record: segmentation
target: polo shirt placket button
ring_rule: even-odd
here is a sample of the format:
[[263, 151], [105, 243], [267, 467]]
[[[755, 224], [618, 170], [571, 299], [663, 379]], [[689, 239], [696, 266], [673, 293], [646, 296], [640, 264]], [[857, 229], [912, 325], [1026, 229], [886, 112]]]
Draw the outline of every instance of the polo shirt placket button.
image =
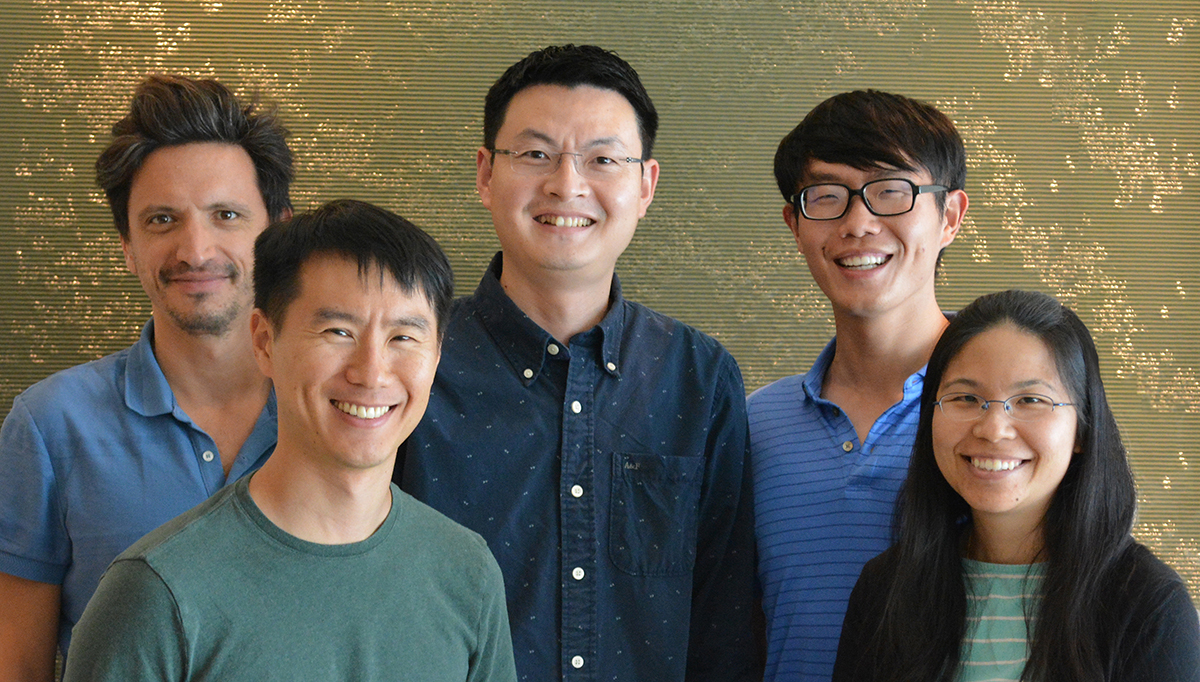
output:
[[584, 660], [582, 656], [575, 655], [571, 660], [571, 664], [574, 668], [579, 669], [584, 666]]
[[205, 462], [211, 462], [214, 460], [215, 456], [213, 452], [209, 450], [207, 450], [202, 453], [202, 457]]

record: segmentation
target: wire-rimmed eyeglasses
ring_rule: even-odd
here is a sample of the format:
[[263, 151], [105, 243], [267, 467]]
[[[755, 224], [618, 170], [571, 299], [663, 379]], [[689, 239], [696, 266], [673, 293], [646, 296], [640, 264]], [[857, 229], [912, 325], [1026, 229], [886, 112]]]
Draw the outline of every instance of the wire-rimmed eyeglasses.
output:
[[1049, 415], [1058, 407], [1073, 406], [1071, 402], [1057, 402], [1045, 395], [1030, 393], [1014, 395], [1004, 400], [986, 400], [977, 395], [969, 393], [951, 393], [943, 396], [935, 403], [945, 416], [956, 421], [974, 421], [985, 415], [992, 403], [1001, 404], [1007, 415], [1018, 421], [1029, 422], [1036, 421]]

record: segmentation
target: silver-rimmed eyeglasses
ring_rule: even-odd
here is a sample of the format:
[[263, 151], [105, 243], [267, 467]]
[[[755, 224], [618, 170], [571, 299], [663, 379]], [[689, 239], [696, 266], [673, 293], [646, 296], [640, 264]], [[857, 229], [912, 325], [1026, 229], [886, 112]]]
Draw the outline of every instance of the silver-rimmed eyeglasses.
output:
[[626, 156], [615, 156], [609, 151], [602, 150], [585, 153], [563, 152], [552, 152], [539, 149], [513, 150], [495, 148], [491, 150], [494, 154], [502, 155], [507, 158], [512, 169], [516, 174], [533, 177], [547, 176], [557, 171], [564, 157], [571, 157], [577, 172], [584, 177], [596, 181], [606, 181], [621, 177], [636, 164], [640, 167], [644, 160]]
[[1050, 415], [1057, 407], [1074, 406], [1071, 402], [1056, 402], [1048, 396], [1030, 393], [1014, 395], [1004, 400], [986, 400], [977, 395], [969, 393], [951, 393], [943, 396], [935, 403], [946, 417], [958, 421], [971, 421], [979, 419], [986, 414], [991, 404], [1001, 404], [1005, 412], [1014, 420], [1026, 422], [1036, 421]]
[[911, 211], [915, 205], [916, 197], [921, 194], [948, 191], [947, 187], [939, 185], [918, 185], [904, 178], [872, 180], [856, 190], [841, 184], [829, 183], [812, 185], [805, 187], [789, 198], [789, 202], [806, 218], [813, 220], [835, 220], [845, 215], [848, 210], [851, 198], [856, 195], [861, 197], [867, 209], [874, 215], [883, 217], [899, 215]]

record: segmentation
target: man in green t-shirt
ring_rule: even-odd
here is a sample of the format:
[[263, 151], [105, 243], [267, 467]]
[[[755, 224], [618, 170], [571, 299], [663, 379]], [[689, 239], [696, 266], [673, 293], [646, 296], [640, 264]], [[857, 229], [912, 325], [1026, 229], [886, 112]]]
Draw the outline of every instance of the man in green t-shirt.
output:
[[452, 296], [452, 274], [445, 256], [434, 240], [399, 216], [362, 202], [337, 201], [268, 228], [255, 243], [255, 307], [250, 327], [259, 368], [273, 381], [278, 403], [279, 442], [273, 455], [259, 471], [146, 536], [113, 562], [75, 629], [68, 659], [65, 680], [440, 680], [516, 681], [501, 573], [483, 539], [413, 499], [390, 483], [396, 452], [424, 414], [440, 353], [442, 324]]

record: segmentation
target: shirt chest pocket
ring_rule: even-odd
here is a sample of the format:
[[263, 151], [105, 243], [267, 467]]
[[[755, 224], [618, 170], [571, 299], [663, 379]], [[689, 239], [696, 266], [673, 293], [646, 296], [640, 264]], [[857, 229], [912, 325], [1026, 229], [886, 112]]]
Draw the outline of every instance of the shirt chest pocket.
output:
[[609, 524], [609, 552], [611, 560], [618, 569], [631, 575], [648, 576], [676, 575], [689, 573], [695, 563], [698, 511], [704, 460], [699, 457], [685, 457], [639, 454], [614, 453], [612, 461], [612, 484]]

